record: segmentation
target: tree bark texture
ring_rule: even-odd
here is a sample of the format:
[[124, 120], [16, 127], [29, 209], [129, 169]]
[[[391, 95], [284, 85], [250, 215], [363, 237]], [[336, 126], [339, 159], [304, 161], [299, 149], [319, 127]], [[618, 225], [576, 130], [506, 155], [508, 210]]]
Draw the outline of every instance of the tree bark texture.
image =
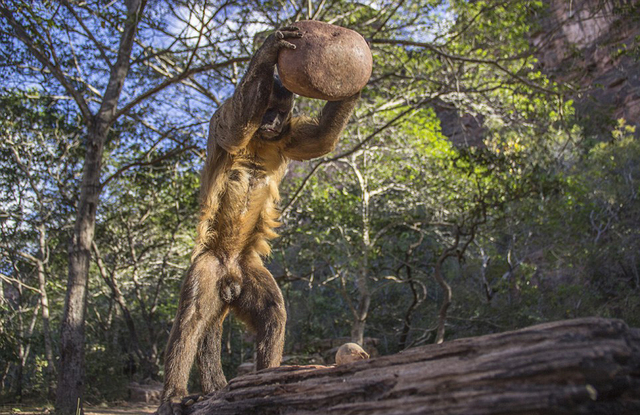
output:
[[69, 247], [69, 268], [63, 320], [61, 324], [60, 357], [59, 374], [56, 397], [56, 411], [61, 414], [71, 414], [76, 412], [77, 408], [82, 406], [82, 397], [84, 389], [84, 333], [89, 269], [91, 257], [90, 251], [94, 235], [96, 213], [100, 194], [100, 183], [101, 161], [103, 150], [103, 144], [107, 131], [100, 134], [90, 132], [84, 168], [80, 199], [78, 203], [77, 214], [73, 238]]
[[130, 65], [130, 57], [139, 20], [146, 0], [126, 0], [127, 17], [120, 41], [116, 63], [111, 69], [109, 81], [97, 114], [88, 123], [87, 146], [81, 186], [81, 193], [78, 201], [74, 232], [69, 248], [68, 280], [63, 319], [61, 325], [60, 356], [59, 374], [55, 406], [56, 413], [64, 415], [82, 412], [84, 385], [84, 335], [91, 249], [94, 236], [96, 214], [102, 188], [101, 177], [102, 160], [105, 141], [110, 128], [114, 121], [120, 96]]
[[510, 332], [457, 340], [410, 349], [397, 354], [335, 367], [315, 366], [285, 366], [266, 370], [234, 379], [223, 389], [210, 395], [207, 400], [195, 404], [185, 411], [190, 415], [295, 414], [363, 415], [386, 414], [410, 415], [415, 414], [479, 415], [510, 414], [640, 414], [640, 329], [629, 329], [623, 321], [594, 318], [586, 318], [544, 324]]
[[38, 225], [39, 235], [39, 257], [37, 263], [38, 286], [40, 291], [40, 302], [42, 311], [42, 322], [45, 350], [45, 356], [47, 361], [47, 365], [45, 369], [45, 381], [48, 385], [47, 399], [55, 399], [55, 377], [56, 372], [55, 365], [55, 361], [53, 355], [53, 345], [50, 328], [50, 319], [49, 306], [46, 283], [45, 262], [48, 260], [47, 255], [47, 249], [46, 232], [44, 224]]

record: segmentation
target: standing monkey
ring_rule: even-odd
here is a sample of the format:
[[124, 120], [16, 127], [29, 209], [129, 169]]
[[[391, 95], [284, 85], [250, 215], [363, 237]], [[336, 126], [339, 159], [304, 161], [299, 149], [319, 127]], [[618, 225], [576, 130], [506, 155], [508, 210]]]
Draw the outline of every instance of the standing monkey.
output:
[[302, 34], [297, 27], [284, 27], [269, 36], [253, 57], [246, 73], [231, 98], [218, 109], [211, 119], [206, 160], [201, 179], [201, 211], [197, 237], [190, 267], [183, 282], [178, 309], [165, 353], [165, 379], [161, 405], [157, 413], [175, 415], [181, 413], [180, 397], [187, 395], [187, 382], [194, 359], [198, 362], [204, 395], [226, 386], [220, 359], [222, 324], [230, 309], [257, 334], [257, 370], [280, 365], [283, 348], [286, 316], [282, 294], [273, 277], [263, 265], [262, 258], [270, 253], [268, 241], [278, 235], [272, 229], [279, 225], [276, 204], [279, 199], [278, 186], [289, 160], [307, 160], [324, 155], [333, 149], [356, 104], [359, 93], [342, 101], [327, 102], [318, 118], [291, 117], [293, 94], [284, 88], [274, 71], [280, 48], [296, 49], [287, 39], [300, 38]]

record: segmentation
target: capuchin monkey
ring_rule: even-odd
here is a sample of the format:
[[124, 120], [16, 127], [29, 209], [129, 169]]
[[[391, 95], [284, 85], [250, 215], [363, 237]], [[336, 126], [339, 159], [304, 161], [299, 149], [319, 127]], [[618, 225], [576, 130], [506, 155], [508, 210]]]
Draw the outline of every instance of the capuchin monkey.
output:
[[199, 366], [203, 394], [209, 394], [226, 386], [220, 358], [223, 321], [230, 310], [257, 333], [257, 370], [279, 366], [283, 349], [286, 315], [282, 293], [273, 277], [263, 264], [263, 258], [270, 253], [269, 240], [277, 236], [273, 229], [278, 226], [279, 185], [289, 160], [307, 160], [324, 155], [333, 150], [355, 107], [359, 93], [342, 101], [327, 102], [318, 118], [291, 117], [294, 95], [283, 86], [274, 71], [279, 51], [284, 48], [295, 49], [295, 45], [286, 40], [303, 37], [298, 27], [283, 27], [268, 37], [252, 58], [247, 71], [233, 95], [218, 108], [210, 122], [206, 161], [202, 172], [200, 196], [201, 209], [196, 242], [190, 266], [182, 285], [178, 309], [165, 353], [165, 379], [159, 415], [176, 415], [182, 413], [181, 398], [187, 395], [187, 383], [194, 358]]

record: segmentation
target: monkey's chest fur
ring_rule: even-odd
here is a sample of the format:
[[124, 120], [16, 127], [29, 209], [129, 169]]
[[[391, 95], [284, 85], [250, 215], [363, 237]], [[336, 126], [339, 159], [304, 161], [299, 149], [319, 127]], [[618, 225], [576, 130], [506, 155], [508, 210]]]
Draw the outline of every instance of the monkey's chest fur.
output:
[[260, 158], [251, 147], [239, 154], [233, 155], [227, 153], [218, 158], [212, 177], [204, 177], [208, 169], [206, 165], [203, 175], [203, 186], [208, 185], [209, 195], [216, 195], [202, 201], [202, 212], [196, 251], [209, 251], [224, 262], [236, 260], [249, 255], [267, 256], [270, 252], [269, 240], [277, 236], [273, 229], [279, 225], [279, 214], [276, 205], [279, 199], [278, 185], [286, 168], [286, 161], [274, 147], [272, 152], [267, 152], [265, 148], [260, 148]]

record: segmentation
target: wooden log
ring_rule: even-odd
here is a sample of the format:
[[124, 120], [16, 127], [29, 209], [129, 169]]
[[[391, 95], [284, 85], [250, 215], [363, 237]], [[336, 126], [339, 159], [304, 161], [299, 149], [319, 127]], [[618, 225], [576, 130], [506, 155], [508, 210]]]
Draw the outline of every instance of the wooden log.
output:
[[393, 414], [404, 415], [419, 414], [476, 415], [489, 414], [596, 414], [640, 415], [640, 329], [630, 329], [623, 321], [595, 318], [586, 318], [543, 324], [515, 331], [458, 340], [415, 348], [396, 354], [335, 367], [315, 366], [284, 366], [233, 379], [226, 387], [186, 410], [187, 414], [201, 415], [244, 414], [356, 415]]

